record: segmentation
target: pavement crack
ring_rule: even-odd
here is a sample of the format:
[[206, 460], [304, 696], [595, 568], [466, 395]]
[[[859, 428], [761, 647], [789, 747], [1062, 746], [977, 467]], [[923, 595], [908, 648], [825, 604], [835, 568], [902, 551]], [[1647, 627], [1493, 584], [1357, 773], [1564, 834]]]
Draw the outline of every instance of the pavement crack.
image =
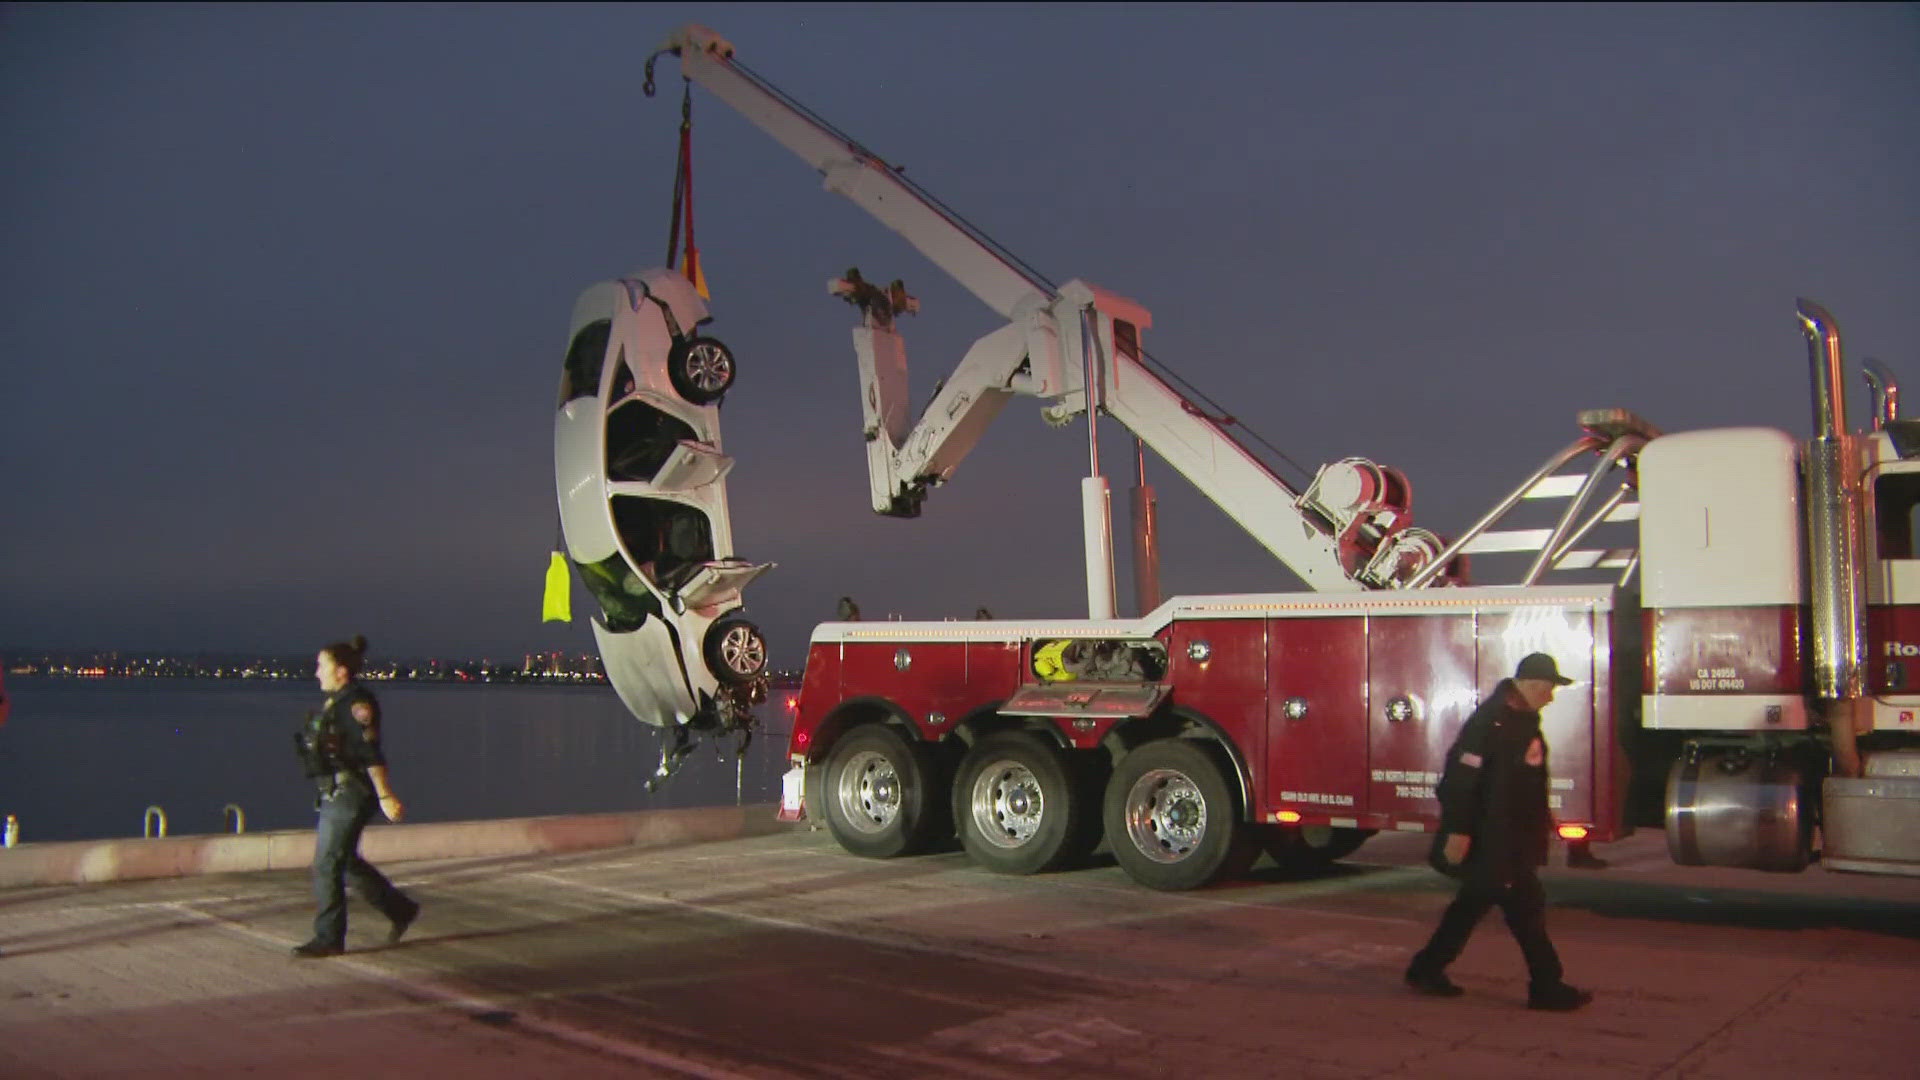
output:
[[1726, 1020], [1660, 1067], [1652, 1075], [1654, 1079], [1678, 1075], [1677, 1071], [1687, 1059], [1717, 1040], [1740, 1022], [1778, 1003], [1812, 972], [1813, 968], [1803, 965], [1763, 996], [1736, 1012]]

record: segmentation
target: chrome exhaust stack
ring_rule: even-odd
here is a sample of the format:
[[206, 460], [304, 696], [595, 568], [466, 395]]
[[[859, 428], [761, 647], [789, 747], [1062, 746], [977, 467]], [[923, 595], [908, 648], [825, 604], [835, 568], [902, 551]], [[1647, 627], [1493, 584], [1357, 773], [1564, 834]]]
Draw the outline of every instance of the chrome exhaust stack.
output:
[[1865, 692], [1862, 504], [1855, 477], [1859, 475], [1860, 440], [1849, 432], [1846, 423], [1841, 340], [1836, 321], [1822, 306], [1802, 297], [1795, 307], [1808, 342], [1814, 401], [1814, 434], [1806, 448], [1806, 500], [1814, 696], [1834, 704], [1827, 710], [1838, 770], [1845, 775], [1857, 775], [1857, 755], [1852, 753], [1853, 709]]
[[1871, 395], [1872, 411], [1872, 430], [1880, 431], [1899, 419], [1899, 387], [1893, 372], [1888, 366], [1869, 356], [1862, 361], [1862, 372]]

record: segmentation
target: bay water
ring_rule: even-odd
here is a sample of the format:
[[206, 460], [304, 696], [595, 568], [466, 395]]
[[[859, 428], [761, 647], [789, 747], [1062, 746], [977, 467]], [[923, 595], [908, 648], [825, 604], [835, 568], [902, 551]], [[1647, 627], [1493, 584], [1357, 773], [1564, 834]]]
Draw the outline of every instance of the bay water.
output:
[[[325, 698], [311, 682], [235, 680], [10, 677], [5, 688], [13, 703], [11, 719], [0, 731], [0, 814], [18, 818], [20, 843], [141, 836], [163, 810], [169, 836], [233, 831], [236, 806], [250, 832], [314, 827], [314, 788], [301, 772], [291, 739], [308, 711], [318, 708]], [[376, 682], [367, 684], [380, 701], [390, 775], [410, 822], [460, 821], [777, 801], [790, 724], [779, 692], [761, 710], [760, 729], [744, 755], [735, 760], [732, 739], [705, 741], [655, 793], [644, 788], [658, 762], [662, 731], [632, 718], [609, 686]]]

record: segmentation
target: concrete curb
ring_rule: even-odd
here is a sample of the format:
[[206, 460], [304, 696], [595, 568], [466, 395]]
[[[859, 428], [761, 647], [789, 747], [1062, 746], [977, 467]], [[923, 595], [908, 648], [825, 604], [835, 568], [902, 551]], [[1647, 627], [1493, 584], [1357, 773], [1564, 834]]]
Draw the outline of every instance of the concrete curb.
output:
[[[609, 814], [370, 826], [362, 837], [361, 854], [376, 864], [434, 859], [515, 856], [622, 847], [663, 847], [775, 833], [800, 827], [774, 819], [774, 803]], [[302, 868], [310, 865], [315, 841], [312, 829], [277, 832], [20, 844], [0, 851], [0, 889], [22, 887]]]

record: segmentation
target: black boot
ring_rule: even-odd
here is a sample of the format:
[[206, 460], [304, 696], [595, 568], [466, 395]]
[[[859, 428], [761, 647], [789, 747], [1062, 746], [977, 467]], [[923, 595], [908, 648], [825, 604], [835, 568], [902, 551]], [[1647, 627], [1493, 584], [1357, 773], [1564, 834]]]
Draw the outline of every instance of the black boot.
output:
[[1527, 1008], [1535, 1010], [1568, 1012], [1578, 1010], [1592, 1001], [1592, 993], [1564, 983], [1556, 983], [1530, 987]]
[[388, 945], [397, 944], [420, 913], [421, 905], [417, 902], [408, 900], [406, 909], [400, 914], [390, 917], [391, 925], [386, 941]]
[[1438, 997], [1456, 997], [1463, 994], [1464, 990], [1455, 984], [1442, 972], [1428, 972], [1415, 967], [1408, 968], [1403, 979], [1410, 988], [1421, 994]]
[[1567, 856], [1567, 867], [1572, 868], [1597, 870], [1606, 868], [1610, 865], [1608, 861], [1592, 853], [1590, 849], [1583, 845], [1570, 847]]

